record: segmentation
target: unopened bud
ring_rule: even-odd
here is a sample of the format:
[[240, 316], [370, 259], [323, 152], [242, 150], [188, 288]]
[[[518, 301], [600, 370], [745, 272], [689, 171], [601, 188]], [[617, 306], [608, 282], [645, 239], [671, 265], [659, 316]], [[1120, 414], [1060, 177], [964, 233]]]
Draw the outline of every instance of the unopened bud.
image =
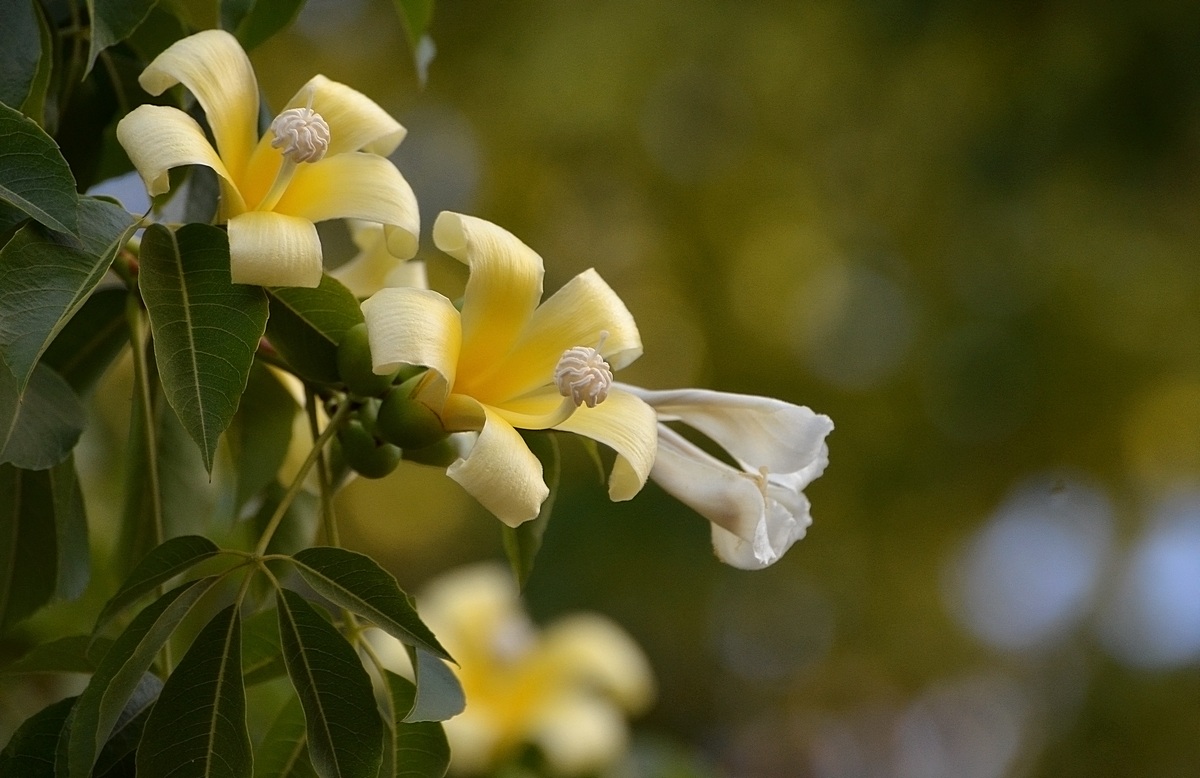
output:
[[296, 163], [319, 161], [325, 154], [329, 146], [331, 134], [329, 126], [319, 114], [310, 108], [305, 107], [285, 110], [275, 118], [270, 127], [274, 135], [271, 146], [280, 149], [284, 157]]

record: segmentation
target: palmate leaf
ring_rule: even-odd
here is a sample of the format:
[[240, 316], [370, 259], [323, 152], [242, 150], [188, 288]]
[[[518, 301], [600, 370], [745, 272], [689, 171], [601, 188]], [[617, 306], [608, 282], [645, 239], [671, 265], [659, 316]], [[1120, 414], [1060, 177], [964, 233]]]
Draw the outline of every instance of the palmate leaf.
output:
[[128, 37], [146, 18], [159, 0], [88, 0], [87, 4], [91, 23], [90, 45], [85, 75], [91, 70], [100, 52]]
[[83, 197], [78, 202], [78, 236], [50, 232], [32, 222], [21, 228], [0, 251], [0, 354], [23, 389], [39, 358], [59, 332], [82, 306], [108, 270], [117, 253], [133, 233], [137, 220], [120, 206], [102, 199]]
[[399, 587], [394, 577], [368, 556], [341, 548], [327, 547], [311, 547], [296, 553], [292, 558], [302, 578], [317, 592], [331, 602], [367, 619], [403, 643], [419, 646], [439, 657], [450, 658], [431, 631], [420, 620], [407, 595]]
[[257, 613], [244, 620], [242, 629], [243, 671], [245, 685], [249, 686], [282, 676], [286, 671], [281, 651], [278, 627], [278, 617], [273, 609]]
[[88, 580], [90, 563], [83, 503], [72, 459], [52, 468], [38, 471], [23, 470], [7, 465], [0, 465], [0, 549], [0, 629], [4, 629], [28, 615], [56, 596], [71, 600], [81, 593]]
[[31, 470], [44, 470], [64, 461], [77, 443], [86, 419], [82, 405], [70, 386], [50, 368], [39, 363], [23, 391], [18, 388], [16, 380], [0, 361], [0, 463], [11, 463], [18, 467]]
[[145, 673], [142, 677], [118, 719], [93, 768], [92, 778], [135, 778], [135, 757], [145, 724], [163, 686], [163, 682], [153, 673]]
[[443, 778], [449, 765], [450, 750], [443, 727], [435, 721], [409, 722], [405, 720], [414, 707], [416, 687], [406, 679], [384, 669], [383, 678], [386, 687], [383, 701], [386, 727], [383, 758], [378, 778]]
[[0, 200], [13, 206], [47, 227], [57, 232], [74, 233], [78, 225], [76, 183], [67, 163], [54, 140], [33, 121], [10, 106], [0, 103], [0, 137], [4, 138], [4, 144], [0, 148]]
[[41, 673], [93, 673], [100, 661], [111, 647], [112, 641], [105, 638], [94, 638], [85, 634], [60, 638], [36, 646], [18, 660], [0, 670], [0, 675], [15, 675]]
[[157, 654], [170, 635], [199, 599], [213, 587], [219, 578], [211, 577], [182, 585], [164, 595], [140, 613], [114, 642], [113, 646], [101, 661], [88, 686], [80, 696], [72, 713], [73, 718], [65, 755], [67, 770], [66, 778], [87, 778], [103, 746], [116, 726], [122, 713]]
[[270, 317], [267, 330], [267, 338], [298, 376], [309, 381], [331, 384], [339, 380], [336, 359], [337, 346], [347, 329], [364, 321], [359, 302], [350, 290], [326, 273], [317, 288], [272, 288], [267, 290], [270, 304]]
[[542, 464], [544, 477], [549, 489], [549, 495], [542, 505], [537, 517], [514, 528], [501, 523], [502, 539], [507, 558], [520, 587], [524, 587], [533, 570], [535, 558], [541, 547], [544, 534], [554, 508], [561, 480], [561, 455], [557, 438], [553, 434], [533, 432], [522, 435], [526, 443]]
[[256, 753], [253, 778], [319, 778], [308, 754], [304, 711], [298, 698], [290, 696], [271, 725]]
[[147, 229], [141, 245], [139, 284], [150, 317], [157, 365], [168, 402], [199, 447], [206, 467], [211, 472], [219, 436], [230, 424], [244, 390], [255, 351], [266, 326], [267, 304], [260, 287], [234, 284], [230, 281], [228, 239], [223, 231], [206, 225], [190, 224], [173, 233], [159, 224]]
[[252, 770], [252, 754], [246, 719], [246, 703], [241, 666], [241, 636], [237, 604], [224, 609], [201, 630], [181, 662], [168, 679], [146, 724], [137, 753], [137, 772], [142, 775], [178, 778], [249, 778]]
[[55, 778], [55, 755], [60, 736], [75, 702], [74, 696], [50, 705], [30, 717], [17, 729], [0, 755], [0, 778]]
[[200, 536], [181, 536], [166, 541], [152, 550], [141, 559], [116, 593], [108, 600], [97, 619], [93, 632], [99, 635], [117, 614], [157, 587], [198, 564], [220, 553], [220, 549], [212, 541]]
[[280, 635], [289, 676], [304, 710], [309, 754], [317, 773], [323, 778], [375, 778], [381, 761], [382, 725], [376, 706], [370, 679], [353, 649], [343, 636], [297, 593], [281, 587], [277, 599]]

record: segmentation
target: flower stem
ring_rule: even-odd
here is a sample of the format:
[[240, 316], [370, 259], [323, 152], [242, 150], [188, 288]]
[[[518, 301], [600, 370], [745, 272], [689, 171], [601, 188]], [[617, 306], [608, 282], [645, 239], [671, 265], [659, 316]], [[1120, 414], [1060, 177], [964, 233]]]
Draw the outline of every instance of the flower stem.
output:
[[[328, 467], [328, 462], [323, 448], [319, 450], [316, 466], [322, 518], [327, 543], [332, 546], [340, 546], [337, 524], [332, 499], [332, 492]], [[312, 391], [308, 389], [306, 408], [311, 434], [315, 442], [318, 436], [317, 399]]]

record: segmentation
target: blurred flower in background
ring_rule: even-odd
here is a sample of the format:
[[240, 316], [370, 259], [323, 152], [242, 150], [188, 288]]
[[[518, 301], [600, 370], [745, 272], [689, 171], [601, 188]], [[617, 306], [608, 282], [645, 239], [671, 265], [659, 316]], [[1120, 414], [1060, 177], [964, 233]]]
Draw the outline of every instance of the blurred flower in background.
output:
[[[624, 755], [629, 741], [625, 716], [646, 711], [654, 696], [654, 682], [647, 659], [631, 638], [614, 623], [595, 613], [568, 614], [539, 631], [525, 611], [511, 573], [503, 566], [484, 563], [455, 570], [429, 582], [418, 598], [420, 614], [459, 664], [455, 670], [463, 686], [467, 703], [463, 713], [444, 723], [452, 752], [452, 772], [478, 775], [522, 758], [527, 747], [534, 746], [553, 775], [576, 775], [604, 769]], [[374, 633], [385, 662], [403, 665], [408, 661], [401, 646], [387, 635]]]

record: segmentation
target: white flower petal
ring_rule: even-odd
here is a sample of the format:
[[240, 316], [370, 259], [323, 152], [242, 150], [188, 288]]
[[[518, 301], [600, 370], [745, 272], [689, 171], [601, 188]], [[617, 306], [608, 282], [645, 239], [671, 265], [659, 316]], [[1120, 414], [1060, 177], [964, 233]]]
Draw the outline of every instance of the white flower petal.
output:
[[612, 448], [618, 454], [609, 481], [609, 497], [616, 502], [630, 499], [641, 490], [654, 465], [658, 443], [658, 425], [652, 408], [630, 393], [614, 388], [605, 401], [592, 408], [581, 406], [565, 421], [555, 428], [589, 437]]
[[482, 406], [485, 422], [475, 445], [464, 459], [458, 460], [447, 469], [447, 475], [458, 483], [490, 512], [509, 526], [515, 527], [536, 517], [550, 492], [543, 479], [541, 462], [531, 452], [521, 437], [511, 425], [486, 406]]
[[301, 218], [268, 212], [250, 211], [233, 217], [228, 224], [232, 282], [265, 286], [317, 287], [322, 277], [322, 254], [320, 241], [313, 222]]

